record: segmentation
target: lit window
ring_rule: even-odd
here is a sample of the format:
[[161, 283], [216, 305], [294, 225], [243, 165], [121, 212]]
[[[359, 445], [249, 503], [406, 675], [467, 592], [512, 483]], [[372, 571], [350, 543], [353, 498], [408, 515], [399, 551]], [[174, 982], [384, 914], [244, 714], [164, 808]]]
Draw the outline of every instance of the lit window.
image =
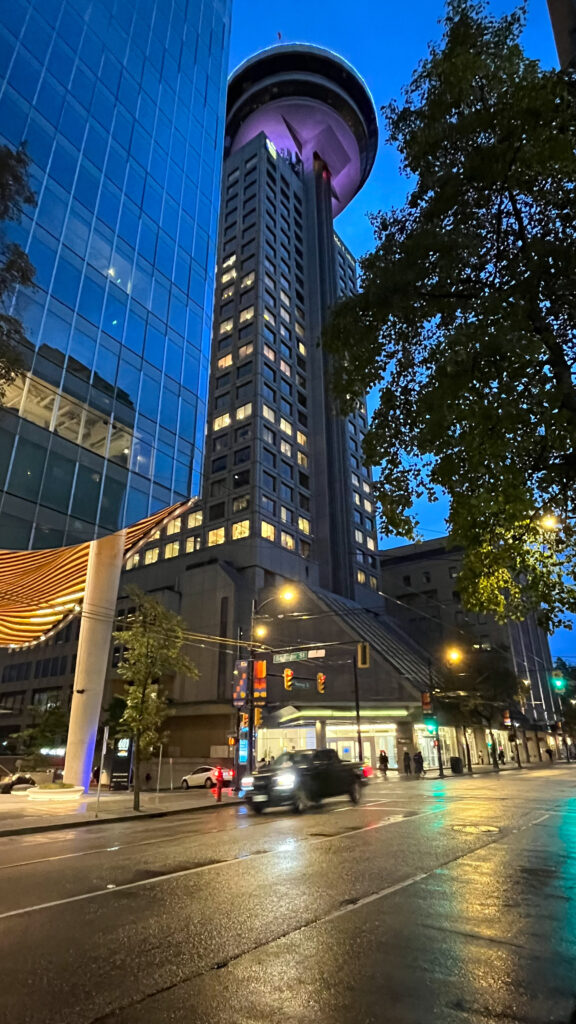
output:
[[272, 541], [276, 540], [275, 539], [275, 535], [276, 531], [275, 526], [265, 521], [261, 521], [261, 536], [265, 539]]
[[200, 549], [201, 545], [201, 539], [199, 535], [194, 536], [189, 536], [186, 541], [186, 553], [190, 553]]
[[360, 480], [359, 476], [355, 473], [351, 474], [352, 481], [355, 486], [360, 486]]
[[241, 346], [238, 351], [238, 356], [240, 360], [244, 358], [253, 352], [253, 341]]
[[235, 416], [237, 421], [243, 420], [251, 416], [252, 412], [252, 403], [247, 403], [236, 410]]
[[242, 278], [240, 282], [240, 286], [242, 289], [250, 287], [254, 283], [255, 279], [255, 273], [253, 270]]
[[159, 555], [159, 548], [155, 547], [147, 550], [144, 555], [144, 564], [147, 565], [152, 564], [158, 561]]
[[[295, 330], [298, 337], [303, 338], [304, 336], [304, 329], [301, 324], [300, 325], [297, 321], [295, 324]], [[299, 345], [299, 351], [300, 349], [300, 343]], [[305, 354], [305, 350], [304, 352], [301, 354]]]
[[281, 510], [280, 510], [282, 522], [287, 523], [293, 523], [293, 515], [292, 511], [284, 506], [281, 506]]
[[302, 356], [306, 356], [306, 347], [303, 342], [298, 342], [298, 351]]
[[298, 518], [298, 527], [302, 532], [306, 534], [310, 534], [310, 521], [304, 517], [300, 516]]
[[280, 309], [280, 315], [283, 320], [288, 323], [290, 323], [291, 317], [290, 318], [290, 313], [282, 306]]
[[271, 325], [275, 326], [276, 322], [276, 318], [273, 312], [266, 308], [265, 307], [264, 314], [264, 320], [271, 324]]
[[354, 500], [355, 504], [359, 505], [361, 504], [361, 500], [360, 495], [356, 492], [354, 492]]
[[289, 364], [285, 360], [281, 359], [280, 364], [280, 369], [286, 376], [290, 377], [292, 372]]
[[303, 432], [299, 431], [297, 433], [297, 443], [303, 447], [307, 447], [308, 440], [306, 435]]
[[250, 522], [248, 519], [232, 524], [232, 539], [234, 540], [248, 537], [250, 533]]
[[361, 584], [365, 584], [366, 582], [366, 573], [362, 570], [358, 569], [356, 574], [357, 582]]
[[239, 323], [244, 323], [254, 318], [254, 306], [251, 306], [244, 309], [240, 312], [239, 319]]
[[219, 331], [220, 335], [228, 333], [233, 330], [233, 320], [234, 319], [230, 318], [221, 322], [219, 327]]
[[225, 284], [236, 279], [237, 273], [235, 269], [226, 271], [223, 275], [222, 274], [221, 283], [225, 285]]
[[277, 158], [277, 151], [272, 141], [266, 138], [266, 146], [268, 151], [274, 160], [278, 159]]
[[234, 286], [229, 286], [224, 289], [221, 293], [220, 301], [223, 303], [233, 298], [234, 294]]
[[275, 352], [268, 344], [264, 344], [264, 355], [269, 359], [274, 362], [276, 357]]
[[361, 544], [364, 542], [364, 538], [363, 534], [361, 530], [355, 529], [354, 533], [356, 542]]
[[369, 537], [366, 540], [367, 548], [368, 546], [369, 550], [374, 551], [375, 549], [375, 542], [373, 538]]
[[292, 457], [292, 445], [282, 438], [280, 444], [281, 453], [287, 456]]
[[281, 417], [280, 422], [280, 429], [290, 436], [292, 435], [293, 431], [293, 426], [288, 421]]
[[188, 517], [188, 528], [193, 528], [201, 526], [203, 521], [203, 511], [195, 511], [190, 513]]
[[371, 588], [371, 589], [376, 590], [377, 588], [377, 580], [374, 576], [369, 576], [369, 584]]
[[370, 485], [365, 481], [363, 481], [362, 485], [364, 493], [369, 494], [370, 494]]
[[301, 539], [299, 541], [299, 552], [301, 557], [306, 558], [310, 558], [310, 553], [311, 547], [309, 542]]
[[224, 356], [218, 359], [218, 364], [217, 362], [218, 369], [223, 369], [231, 365], [233, 361], [232, 355], [233, 354], [229, 353]]
[[127, 559], [126, 566], [126, 570], [130, 570], [137, 567], [139, 563], [140, 559], [140, 554], [136, 553], [135, 555], [131, 556]]
[[273, 423], [275, 422], [275, 411], [265, 404], [263, 404], [262, 409], [263, 416], [268, 420]]
[[276, 436], [274, 432], [267, 427], [263, 425], [263, 439], [268, 443], [274, 445], [276, 442]]
[[221, 544], [225, 542], [225, 527], [222, 527], [215, 529], [208, 532], [208, 538], [207, 540], [208, 546], [215, 546]]
[[364, 503], [363, 501], [365, 511], [369, 512], [367, 513], [372, 513], [373, 509], [372, 503], [366, 499], [364, 499]]
[[226, 269], [231, 267], [235, 264], [236, 260], [236, 254], [232, 254], [225, 259], [222, 265], [223, 269]]
[[226, 427], [230, 426], [231, 422], [231, 417], [229, 413], [225, 413], [220, 416], [215, 418], [213, 421], [213, 430], [217, 431]]
[[282, 288], [280, 292], [280, 297], [283, 302], [288, 306], [290, 306], [291, 302], [290, 297]]
[[243, 495], [238, 497], [233, 500], [233, 512], [237, 513], [248, 509], [250, 502], [249, 495]]
[[307, 455], [299, 451], [297, 455], [297, 459], [298, 465], [304, 468], [308, 468], [308, 459]]
[[180, 541], [175, 541], [169, 543], [165, 545], [164, 550], [164, 557], [166, 559], [178, 556], [180, 552]]
[[182, 522], [181, 517], [177, 517], [168, 523], [166, 529], [166, 535], [168, 536], [172, 535], [181, 531]]
[[293, 551], [295, 550], [295, 540], [293, 536], [289, 534], [282, 531], [281, 534], [281, 545], [287, 549]]

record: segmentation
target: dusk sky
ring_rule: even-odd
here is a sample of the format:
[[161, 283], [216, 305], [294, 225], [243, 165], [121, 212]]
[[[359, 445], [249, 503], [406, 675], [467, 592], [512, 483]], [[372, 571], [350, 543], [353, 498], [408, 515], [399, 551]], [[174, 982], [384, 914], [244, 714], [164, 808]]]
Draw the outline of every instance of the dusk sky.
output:
[[[260, 49], [277, 44], [280, 31], [283, 43], [308, 42], [334, 50], [348, 60], [365, 79], [378, 109], [390, 99], [400, 97], [402, 86], [407, 83], [416, 64], [426, 54], [428, 42], [439, 37], [441, 30], [439, 23], [444, 7], [442, 0], [415, 0], [411, 3], [395, 3], [390, 0], [359, 0], [346, 4], [339, 0], [293, 0], [282, 7], [266, 0], [234, 0], [230, 61], [231, 69]], [[397, 155], [381, 138], [378, 156], [370, 178], [359, 195], [336, 221], [337, 230], [357, 257], [372, 248], [373, 237], [366, 213], [402, 203], [408, 183], [399, 173]], [[556, 66], [557, 60], [546, 0], [530, 0], [524, 43], [528, 54], [540, 60], [544, 67]], [[432, 506], [419, 505], [420, 530], [424, 540], [445, 534], [444, 515], [447, 505], [440, 501]], [[565, 631], [557, 633], [552, 642], [553, 653], [576, 658], [576, 635]], [[514, 4], [508, 0], [492, 0], [491, 9], [496, 15], [511, 10]], [[397, 543], [392, 539], [383, 539], [383, 547]]]

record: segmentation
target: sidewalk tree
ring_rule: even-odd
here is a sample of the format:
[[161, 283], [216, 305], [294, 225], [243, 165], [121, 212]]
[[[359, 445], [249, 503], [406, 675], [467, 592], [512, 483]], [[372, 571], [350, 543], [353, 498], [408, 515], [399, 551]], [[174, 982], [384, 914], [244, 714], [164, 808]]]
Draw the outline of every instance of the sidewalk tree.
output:
[[441, 37], [417, 67], [400, 103], [391, 101], [383, 110], [390, 143], [396, 146], [409, 182], [405, 205], [372, 215], [377, 247], [361, 260], [361, 293], [338, 304], [323, 339], [333, 362], [333, 390], [346, 413], [370, 390], [378, 390], [378, 405], [363, 444], [367, 462], [382, 469], [375, 486], [384, 534], [416, 539], [415, 500], [449, 498], [448, 532], [465, 553], [459, 588], [467, 608], [493, 614], [500, 622], [534, 613], [550, 632], [576, 610], [575, 555], [576, 471], [576, 287], [576, 77], [574, 71], [544, 70], [524, 53], [520, 42], [526, 14], [524, 3], [503, 18], [492, 17], [484, 0], [447, 0]]
[[15, 733], [11, 737], [15, 742], [18, 753], [25, 757], [31, 766], [41, 766], [46, 763], [45, 755], [41, 754], [43, 749], [52, 749], [65, 746], [69, 727], [69, 712], [58, 703], [42, 708], [32, 706], [29, 710], [32, 717], [32, 724], [28, 727]]
[[5, 145], [0, 145], [0, 407], [3, 402], [7, 390], [24, 368], [22, 352], [30, 347], [22, 323], [15, 315], [5, 312], [17, 288], [33, 286], [34, 269], [26, 254], [20, 246], [7, 238], [3, 225], [9, 222], [20, 222], [24, 205], [35, 206], [36, 200], [28, 181], [30, 159], [24, 147], [14, 150]]
[[167, 702], [162, 682], [165, 678], [182, 672], [196, 679], [197, 670], [182, 652], [185, 636], [185, 624], [178, 615], [164, 607], [158, 600], [134, 587], [127, 587], [126, 592], [134, 606], [134, 611], [125, 621], [124, 629], [113, 632], [114, 641], [124, 649], [117, 670], [118, 674], [125, 682], [124, 695], [126, 704], [118, 725], [119, 734], [130, 736], [133, 742], [134, 790], [134, 810], [140, 810], [140, 767], [143, 757], [148, 756], [159, 741], [161, 728], [166, 715]]
[[571, 737], [573, 743], [576, 747], [576, 666], [570, 665], [562, 658], [557, 658], [555, 662], [554, 668], [562, 672], [566, 681], [566, 688], [560, 699], [562, 707], [562, 715], [565, 732]]

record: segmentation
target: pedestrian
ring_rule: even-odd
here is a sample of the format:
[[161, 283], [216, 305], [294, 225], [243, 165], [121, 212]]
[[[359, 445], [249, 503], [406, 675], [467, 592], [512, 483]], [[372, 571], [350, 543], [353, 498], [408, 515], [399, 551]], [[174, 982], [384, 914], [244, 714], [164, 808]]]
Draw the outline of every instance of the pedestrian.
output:
[[387, 754], [385, 750], [381, 750], [379, 754], [379, 769], [384, 777], [386, 777], [389, 765], [389, 759]]
[[414, 770], [417, 777], [423, 776], [425, 774], [424, 767], [423, 756], [420, 751], [416, 751], [413, 756], [414, 766]]
[[505, 756], [502, 746], [499, 750], [497, 757], [501, 765], [505, 765]]
[[266, 767], [267, 766], [267, 762], [265, 757], [261, 757], [263, 758], [260, 758], [257, 764], [258, 771]]
[[406, 750], [404, 753], [403, 758], [404, 773], [408, 775], [412, 774], [411, 757], [409, 751]]
[[553, 753], [551, 748], [547, 746], [545, 752], [549, 759], [550, 763], [552, 763], [553, 757]]
[[484, 756], [482, 752], [480, 750], [479, 755], [479, 762], [482, 766], [484, 763]]
[[99, 781], [100, 769], [98, 765], [93, 768], [92, 777], [95, 785], [97, 786]]
[[150, 772], [147, 772], [145, 776], [145, 785], [148, 789], [152, 780], [152, 776], [151, 776]]

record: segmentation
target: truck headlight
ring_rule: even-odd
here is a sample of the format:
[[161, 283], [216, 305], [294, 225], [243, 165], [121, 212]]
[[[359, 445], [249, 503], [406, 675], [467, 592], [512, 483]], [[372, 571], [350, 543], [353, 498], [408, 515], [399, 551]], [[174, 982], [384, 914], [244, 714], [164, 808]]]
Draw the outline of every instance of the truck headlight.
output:
[[286, 771], [278, 775], [274, 780], [274, 784], [277, 788], [286, 789], [292, 789], [296, 784], [297, 778], [295, 773], [291, 771]]
[[248, 790], [253, 788], [254, 780], [252, 776], [246, 776], [242, 779], [241, 786], [243, 790]]

